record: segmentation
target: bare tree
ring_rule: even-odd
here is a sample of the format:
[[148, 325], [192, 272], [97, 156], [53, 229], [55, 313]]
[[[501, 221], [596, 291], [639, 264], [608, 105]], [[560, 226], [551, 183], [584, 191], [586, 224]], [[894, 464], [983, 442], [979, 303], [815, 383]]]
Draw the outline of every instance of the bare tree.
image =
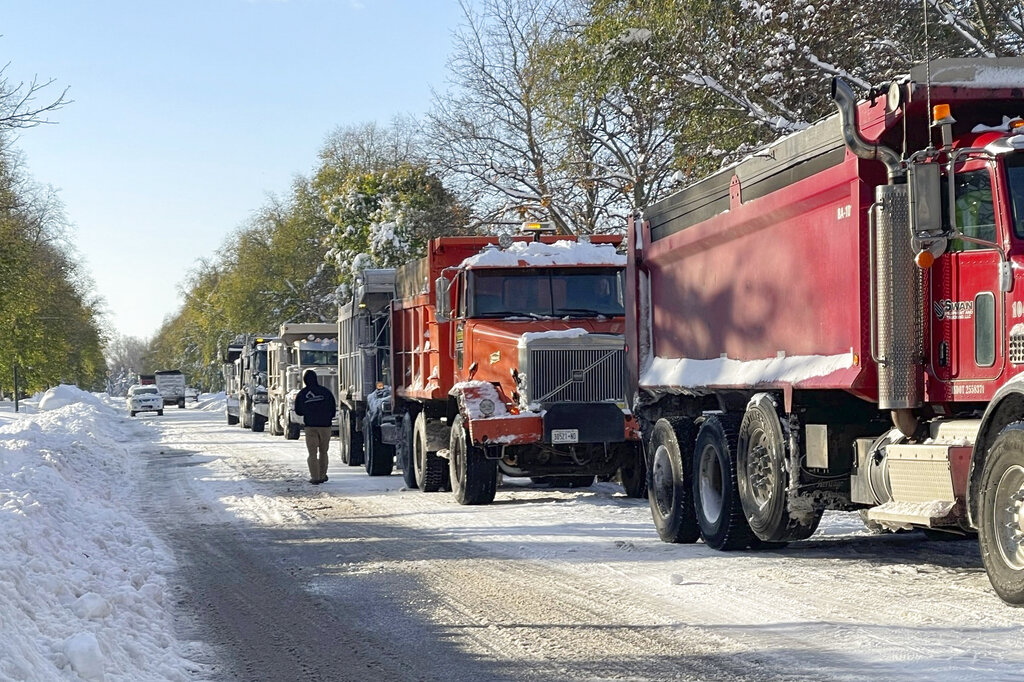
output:
[[593, 232], [596, 213], [587, 207], [587, 189], [564, 164], [576, 139], [550, 116], [550, 91], [545, 81], [552, 74], [539, 59], [555, 27], [562, 25], [562, 4], [544, 0], [486, 0], [478, 5], [479, 14], [463, 1], [464, 23], [455, 33], [456, 49], [449, 63], [452, 79], [452, 92], [436, 95], [429, 128], [430, 144], [438, 164], [477, 212], [474, 224], [503, 223], [529, 218], [551, 220], [560, 233]]
[[0, 130], [5, 129], [26, 128], [53, 122], [46, 116], [71, 102], [67, 97], [68, 89], [66, 88], [54, 99], [46, 98], [40, 101], [39, 97], [54, 83], [54, 79], [40, 81], [36, 76], [29, 82], [21, 81], [15, 84], [7, 74], [9, 63], [0, 68]]

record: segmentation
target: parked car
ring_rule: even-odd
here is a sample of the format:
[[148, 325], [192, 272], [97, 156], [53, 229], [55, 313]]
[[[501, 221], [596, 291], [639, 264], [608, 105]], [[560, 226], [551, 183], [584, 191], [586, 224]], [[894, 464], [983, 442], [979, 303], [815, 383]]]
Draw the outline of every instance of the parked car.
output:
[[141, 412], [156, 412], [159, 416], [163, 416], [164, 399], [158, 388], [154, 385], [142, 385], [136, 384], [129, 388], [128, 394], [126, 400], [128, 409], [132, 417]]

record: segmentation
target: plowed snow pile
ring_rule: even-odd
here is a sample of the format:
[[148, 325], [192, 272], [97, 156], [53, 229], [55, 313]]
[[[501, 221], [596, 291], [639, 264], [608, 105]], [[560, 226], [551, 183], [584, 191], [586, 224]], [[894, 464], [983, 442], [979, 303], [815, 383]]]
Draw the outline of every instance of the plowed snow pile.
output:
[[171, 556], [129, 510], [131, 482], [142, 463], [130, 450], [131, 442], [152, 437], [149, 427], [131, 421], [90, 394], [63, 385], [42, 396], [38, 413], [15, 418], [8, 412], [0, 423], [0, 590], [0, 680], [193, 680], [195, 668], [180, 652], [173, 631], [164, 577], [171, 570]]

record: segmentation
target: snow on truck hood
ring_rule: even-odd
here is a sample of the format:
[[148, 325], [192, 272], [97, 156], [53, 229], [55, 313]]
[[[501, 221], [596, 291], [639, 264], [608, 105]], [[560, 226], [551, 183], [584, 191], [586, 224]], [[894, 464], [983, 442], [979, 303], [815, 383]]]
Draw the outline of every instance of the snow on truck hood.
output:
[[609, 244], [594, 244], [587, 242], [565, 240], [547, 244], [540, 242], [516, 242], [505, 249], [487, 247], [478, 254], [465, 259], [462, 263], [462, 267], [507, 267], [530, 266], [608, 265], [626, 266], [626, 255], [616, 253], [615, 247]]

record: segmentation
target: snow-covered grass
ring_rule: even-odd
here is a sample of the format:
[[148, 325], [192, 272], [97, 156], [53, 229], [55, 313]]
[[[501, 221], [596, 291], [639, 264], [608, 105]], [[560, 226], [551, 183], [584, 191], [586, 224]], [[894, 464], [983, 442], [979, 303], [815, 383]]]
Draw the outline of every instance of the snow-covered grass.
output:
[[184, 657], [175, 639], [165, 576], [173, 569], [171, 556], [131, 510], [131, 487], [143, 464], [133, 443], [153, 441], [152, 428], [126, 417], [121, 400], [94, 396], [63, 385], [34, 400], [22, 403], [20, 414], [14, 414], [12, 402], [0, 402], [0, 576], [0, 679], [33, 681], [70, 680], [193, 680], [196, 666]]

